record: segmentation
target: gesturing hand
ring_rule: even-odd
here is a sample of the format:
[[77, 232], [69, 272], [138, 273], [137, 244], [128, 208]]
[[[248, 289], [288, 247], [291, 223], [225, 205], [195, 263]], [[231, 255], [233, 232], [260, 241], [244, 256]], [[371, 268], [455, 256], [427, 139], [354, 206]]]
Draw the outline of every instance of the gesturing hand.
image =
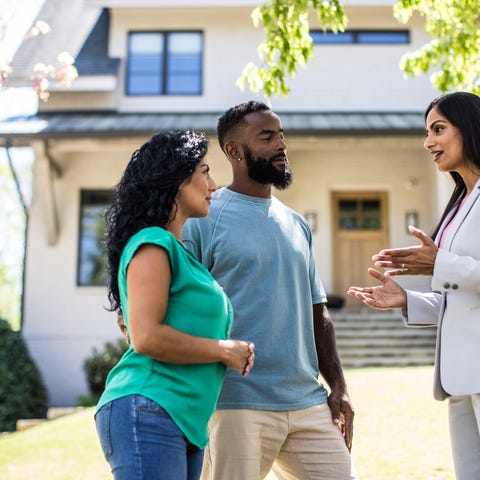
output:
[[438, 248], [432, 239], [421, 230], [412, 226], [409, 226], [410, 233], [421, 241], [421, 245], [407, 247], [394, 249], [384, 249], [372, 257], [376, 267], [380, 267], [394, 269], [385, 273], [386, 276], [405, 275], [433, 275], [435, 259], [437, 254]]
[[405, 290], [396, 282], [374, 269], [370, 268], [368, 271], [369, 275], [383, 283], [381, 285], [373, 287], [360, 287], [352, 286], [347, 290], [348, 295], [354, 296], [372, 308], [381, 309], [405, 308], [407, 304], [407, 298]]

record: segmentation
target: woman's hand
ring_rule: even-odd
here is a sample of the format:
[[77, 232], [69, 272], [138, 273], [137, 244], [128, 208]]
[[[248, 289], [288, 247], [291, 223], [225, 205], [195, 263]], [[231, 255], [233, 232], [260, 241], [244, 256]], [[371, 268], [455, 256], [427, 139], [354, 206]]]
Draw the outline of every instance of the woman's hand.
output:
[[407, 304], [407, 298], [405, 290], [396, 282], [379, 272], [371, 268], [367, 271], [372, 277], [382, 282], [382, 285], [371, 287], [357, 287], [353, 286], [349, 288], [347, 292], [348, 294], [357, 298], [370, 307], [383, 310], [397, 308], [406, 308]]
[[225, 363], [227, 367], [239, 371], [243, 376], [247, 376], [253, 367], [254, 366], [255, 352], [255, 347], [253, 343], [239, 340], [228, 339], [226, 340], [220, 340], [219, 344], [223, 352], [223, 363]]
[[385, 273], [386, 276], [405, 275], [433, 275], [435, 259], [437, 254], [438, 248], [432, 239], [419, 229], [409, 225], [409, 232], [421, 241], [421, 245], [395, 249], [384, 249], [372, 257], [376, 267], [380, 267], [394, 269]]

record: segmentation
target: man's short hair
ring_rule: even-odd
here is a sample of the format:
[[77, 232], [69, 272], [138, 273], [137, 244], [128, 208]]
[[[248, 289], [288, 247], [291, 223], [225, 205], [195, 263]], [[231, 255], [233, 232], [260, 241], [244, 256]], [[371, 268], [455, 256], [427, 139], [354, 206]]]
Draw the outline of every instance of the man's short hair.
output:
[[224, 146], [227, 141], [227, 137], [243, 122], [245, 116], [251, 113], [262, 111], [270, 111], [270, 108], [265, 103], [252, 100], [235, 106], [229, 109], [219, 118], [217, 126], [217, 136], [221, 148], [224, 152]]

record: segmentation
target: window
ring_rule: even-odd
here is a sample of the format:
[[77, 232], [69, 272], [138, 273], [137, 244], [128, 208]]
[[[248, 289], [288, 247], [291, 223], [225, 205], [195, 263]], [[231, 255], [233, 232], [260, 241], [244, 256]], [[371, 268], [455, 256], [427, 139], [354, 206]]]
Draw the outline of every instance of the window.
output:
[[380, 200], [374, 199], [340, 199], [338, 202], [338, 230], [379, 230], [382, 228], [381, 215], [381, 207]]
[[350, 30], [348, 31], [335, 33], [331, 31], [322, 32], [322, 31], [315, 30], [310, 32], [314, 44], [410, 44], [410, 36], [408, 30]]
[[126, 88], [127, 95], [200, 95], [202, 91], [203, 34], [199, 32], [130, 32], [128, 39], [128, 58]]
[[77, 284], [80, 286], [102, 286], [106, 284], [107, 277], [106, 272], [106, 254], [104, 246], [104, 242], [105, 224], [104, 215], [111, 202], [111, 191], [105, 190], [100, 191], [90, 190], [82, 190], [81, 195], [79, 241], [78, 266], [77, 271]]

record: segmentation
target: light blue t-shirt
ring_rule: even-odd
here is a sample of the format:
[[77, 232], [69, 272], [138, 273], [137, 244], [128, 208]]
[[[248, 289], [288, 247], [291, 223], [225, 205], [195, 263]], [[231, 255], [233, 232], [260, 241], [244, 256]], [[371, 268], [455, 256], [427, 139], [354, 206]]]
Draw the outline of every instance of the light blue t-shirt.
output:
[[246, 378], [228, 369], [217, 405], [218, 409], [239, 408], [273, 410], [295, 410], [326, 402], [328, 393], [318, 379], [319, 371], [314, 338], [312, 305], [326, 302], [326, 294], [317, 273], [313, 256], [311, 232], [305, 219], [275, 198], [266, 199], [244, 195], [223, 188], [214, 193], [208, 217], [188, 220], [182, 233], [184, 243], [209, 270], [228, 295], [233, 305], [234, 315], [231, 337], [255, 342], [256, 348], [255, 366]]

